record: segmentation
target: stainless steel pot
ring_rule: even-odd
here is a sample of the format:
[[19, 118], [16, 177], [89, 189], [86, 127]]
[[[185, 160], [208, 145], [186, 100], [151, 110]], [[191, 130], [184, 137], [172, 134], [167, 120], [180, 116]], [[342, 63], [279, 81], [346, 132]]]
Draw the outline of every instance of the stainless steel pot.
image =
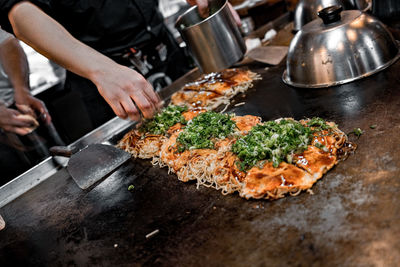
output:
[[373, 74], [389, 66], [399, 58], [399, 47], [391, 34], [381, 22], [375, 18], [357, 10], [342, 11], [342, 7], [335, 6], [324, 9], [318, 14], [321, 18], [308, 23], [296, 34], [289, 47], [286, 70], [283, 75], [283, 81], [292, 86], [309, 88], [318, 87], [326, 87], [350, 82]]
[[206, 73], [218, 71], [231, 66], [242, 58], [247, 50], [239, 29], [234, 20], [228, 5], [228, 1], [224, 0], [212, 0], [209, 4], [211, 15], [205, 19], [201, 17], [198, 12], [197, 5], [191, 8], [179, 17], [175, 25], [189, 48], [197, 64], [201, 71]]
[[357, 9], [365, 11], [371, 8], [371, 0], [300, 0], [298, 3], [294, 12], [294, 27], [293, 31], [296, 32], [300, 30], [304, 25], [313, 20], [318, 18], [317, 13], [321, 10], [327, 7], [338, 5], [342, 6], [346, 10], [352, 10]]

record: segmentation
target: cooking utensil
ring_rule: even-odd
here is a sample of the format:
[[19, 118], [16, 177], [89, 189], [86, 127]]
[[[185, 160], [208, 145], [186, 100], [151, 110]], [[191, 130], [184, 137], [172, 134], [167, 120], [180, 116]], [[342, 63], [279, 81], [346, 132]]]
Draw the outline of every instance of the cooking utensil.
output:
[[300, 30], [303, 26], [313, 20], [318, 18], [317, 13], [324, 8], [336, 5], [340, 5], [346, 10], [357, 9], [361, 10], [366, 11], [371, 8], [371, 0], [300, 0], [297, 5], [294, 12], [294, 27], [293, 31], [296, 32]]
[[199, 15], [197, 5], [191, 8], [178, 18], [175, 25], [189, 48], [197, 64], [201, 71], [206, 73], [218, 71], [231, 66], [235, 63], [242, 59], [246, 50], [246, 46], [239, 29], [234, 20], [228, 5], [228, 1], [224, 0], [211, 0], [209, 4], [211, 15], [204, 19]]
[[326, 87], [350, 82], [373, 74], [388, 67], [399, 58], [399, 46], [384, 24], [372, 16], [357, 10], [342, 11], [342, 7], [334, 6], [324, 9], [318, 14], [321, 18], [313, 21], [303, 27], [294, 37], [289, 47], [286, 70], [283, 75], [283, 81], [292, 86], [308, 88], [319, 87]]
[[67, 168], [70, 175], [81, 189], [86, 189], [98, 181], [112, 172], [129, 159], [132, 158], [130, 154], [113, 146], [101, 144], [92, 144], [77, 152], [75, 148], [71, 148], [58, 146], [50, 148], [50, 152], [54, 155], [61, 156], [70, 157]]
[[247, 53], [247, 57], [259, 62], [271, 65], [277, 65], [284, 59], [288, 52], [288, 47], [286, 46], [267, 46], [263, 47], [258, 47], [253, 49]]

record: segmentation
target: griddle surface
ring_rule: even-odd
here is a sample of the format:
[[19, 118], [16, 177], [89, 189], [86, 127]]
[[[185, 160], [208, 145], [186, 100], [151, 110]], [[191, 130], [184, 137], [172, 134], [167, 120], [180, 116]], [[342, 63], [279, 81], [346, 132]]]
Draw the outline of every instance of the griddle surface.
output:
[[[281, 83], [282, 66], [267, 70], [253, 66], [253, 70], [262, 73], [263, 77], [244, 97], [235, 98], [236, 103], [245, 101], [246, 105], [231, 109], [238, 114], [249, 114], [262, 116], [264, 120], [286, 117], [300, 118], [318, 116], [337, 122], [340, 128], [347, 132], [359, 127], [366, 132], [357, 140], [353, 139], [358, 145], [356, 153], [327, 173], [312, 189], [314, 195], [303, 192], [298, 196], [272, 201], [242, 199], [236, 194], [223, 196], [217, 190], [201, 187], [197, 190], [195, 183], [180, 183], [174, 174], [168, 175], [167, 170], [152, 166], [149, 161], [133, 160], [124, 164], [113, 174], [91, 190], [81, 191], [74, 183], [67, 172], [63, 170], [0, 210], [7, 224], [7, 228], [0, 232], [0, 267], [18, 264], [48, 266], [137, 266], [141, 265], [180, 266], [311, 266], [396, 266], [400, 260], [400, 134], [400, 62], [387, 70], [371, 77], [351, 84], [325, 89], [296, 89]], [[158, 229], [159, 233], [149, 238], [145, 236]], [[127, 189], [132, 183], [135, 187], [131, 192]], [[378, 125], [376, 129], [369, 129], [374, 124]]]

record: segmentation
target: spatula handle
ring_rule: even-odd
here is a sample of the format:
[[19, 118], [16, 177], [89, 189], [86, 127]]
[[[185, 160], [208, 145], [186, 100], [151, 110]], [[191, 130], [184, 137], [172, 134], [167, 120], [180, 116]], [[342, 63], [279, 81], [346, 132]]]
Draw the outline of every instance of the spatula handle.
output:
[[49, 149], [49, 150], [52, 156], [57, 156], [70, 157], [78, 151], [78, 148], [74, 147], [60, 146], [54, 146]]

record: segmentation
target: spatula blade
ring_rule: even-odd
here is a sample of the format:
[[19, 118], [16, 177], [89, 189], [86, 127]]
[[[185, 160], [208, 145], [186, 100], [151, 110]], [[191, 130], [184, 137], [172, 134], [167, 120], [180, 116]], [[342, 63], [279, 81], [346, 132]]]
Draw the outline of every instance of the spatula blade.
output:
[[71, 157], [68, 164], [67, 169], [69, 173], [81, 189], [86, 189], [101, 179], [109, 174], [130, 158], [130, 154], [113, 146], [100, 144], [93, 144], [78, 152]]

